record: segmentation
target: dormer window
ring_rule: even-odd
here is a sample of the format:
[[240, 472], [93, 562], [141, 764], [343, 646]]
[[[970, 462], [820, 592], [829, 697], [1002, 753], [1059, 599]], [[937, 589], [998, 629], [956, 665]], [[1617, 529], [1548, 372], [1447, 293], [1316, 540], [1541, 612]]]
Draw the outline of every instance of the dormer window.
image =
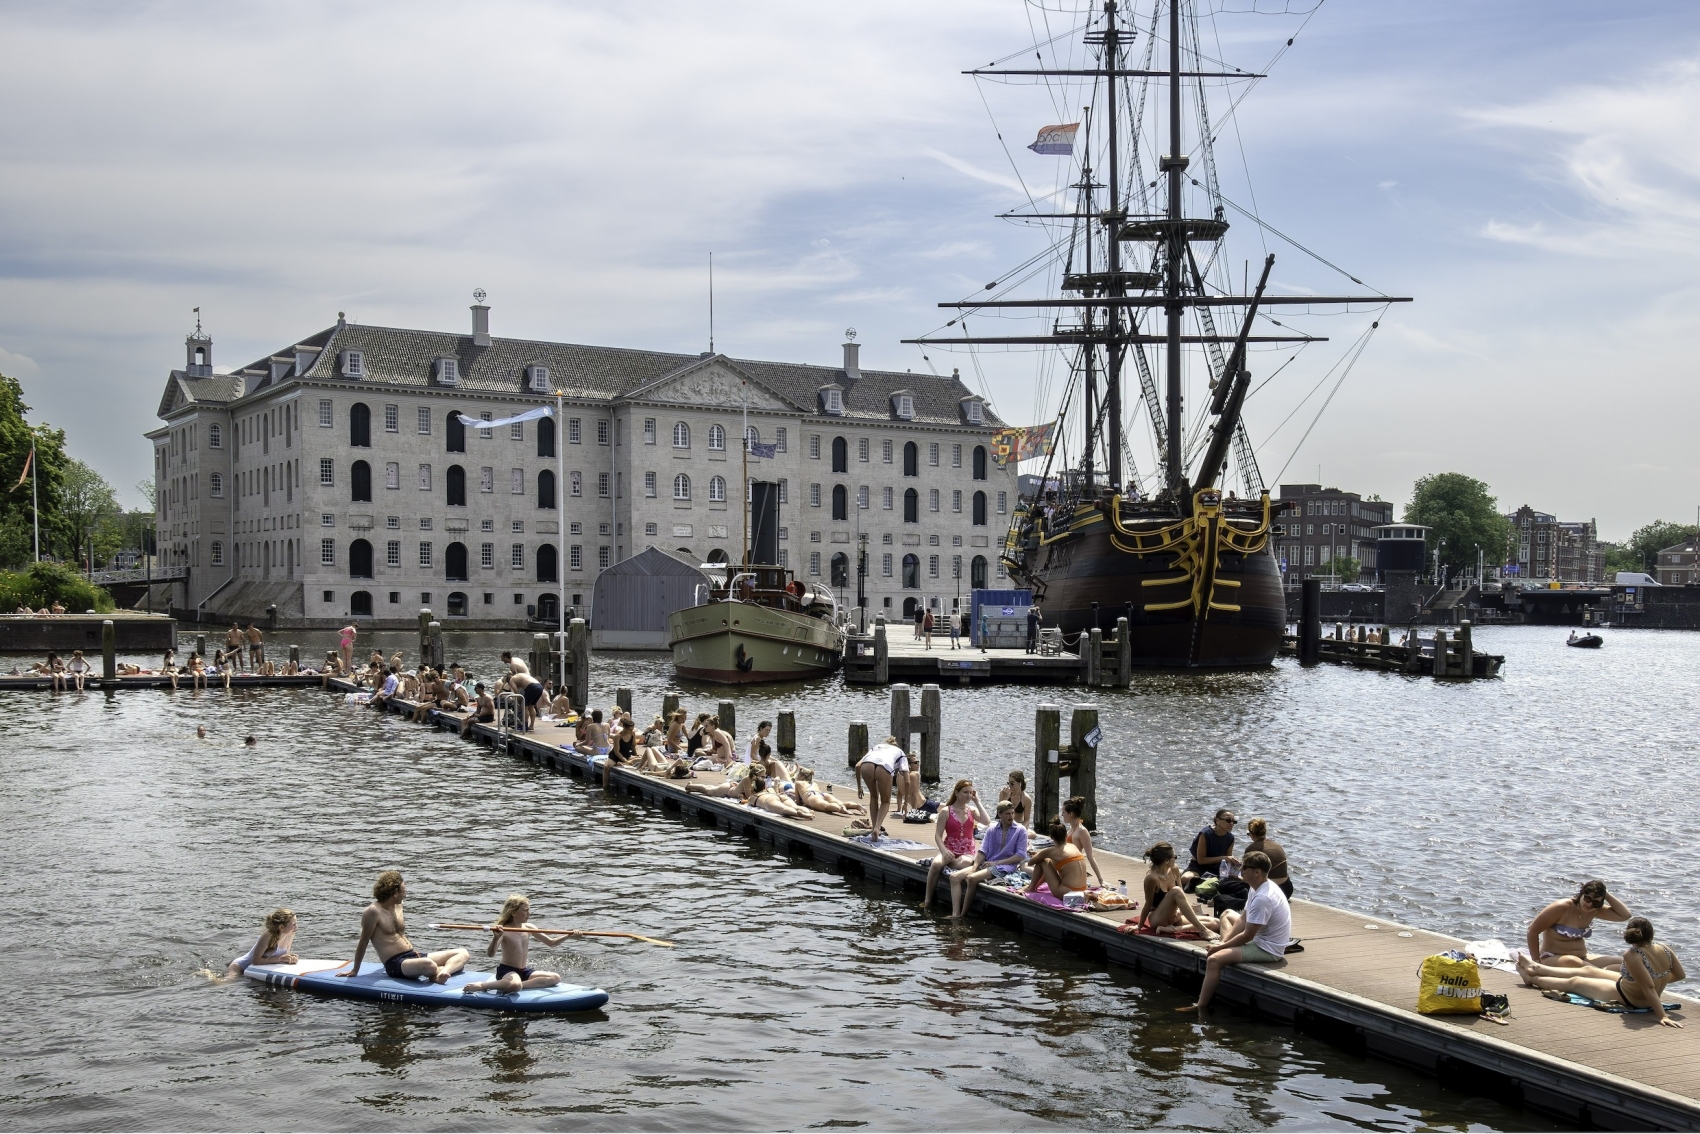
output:
[[362, 378], [366, 376], [363, 351], [346, 350], [339, 353], [339, 369], [343, 377], [350, 378]]
[[909, 391], [898, 391], [893, 393], [891, 400], [893, 415], [903, 420], [912, 420], [914, 416], [914, 397]]
[[963, 402], [966, 420], [972, 425], [984, 425], [984, 407], [983, 402], [977, 399], [968, 399]]
[[547, 393], [550, 389], [550, 373], [549, 368], [537, 365], [527, 367], [527, 374], [529, 389], [534, 392]]
[[459, 380], [458, 361], [453, 358], [439, 358], [437, 362], [436, 375], [439, 384], [450, 386], [458, 385]]
[[843, 393], [840, 387], [832, 385], [821, 388], [820, 394], [823, 412], [828, 415], [837, 416], [843, 414]]

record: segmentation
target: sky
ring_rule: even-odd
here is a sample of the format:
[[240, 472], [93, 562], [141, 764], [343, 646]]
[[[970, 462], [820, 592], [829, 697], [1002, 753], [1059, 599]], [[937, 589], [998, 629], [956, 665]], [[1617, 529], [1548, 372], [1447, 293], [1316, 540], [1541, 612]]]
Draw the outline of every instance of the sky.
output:
[[[362, 323], [460, 331], [475, 288], [487, 290], [495, 335], [696, 352], [708, 348], [708, 255], [715, 257], [715, 348], [729, 355], [836, 365], [845, 328], [856, 328], [864, 367], [961, 372], [1012, 423], [1046, 420], [1063, 388], [1052, 360], [1027, 352], [954, 352], [902, 344], [948, 320], [935, 304], [981, 293], [1044, 250], [1046, 232], [996, 217], [1067, 183], [1067, 163], [1024, 150], [1040, 126], [1075, 119], [1068, 90], [974, 80], [959, 73], [1001, 59], [1032, 61], [1034, 43], [1079, 25], [1075, 0], [800, 3], [293, 3], [0, 4], [0, 370], [22, 381], [35, 419], [66, 429], [71, 453], [98, 468], [133, 506], [152, 464], [146, 433], [199, 305], [220, 368], [253, 362], [347, 316]], [[1698, 505], [1695, 254], [1700, 252], [1700, 4], [1200, 0], [1201, 33], [1211, 57], [1269, 77], [1211, 91], [1223, 195], [1369, 287], [1415, 300], [1389, 309], [1343, 381], [1337, 367], [1375, 312], [1295, 321], [1329, 336], [1283, 369], [1257, 354], [1247, 421], [1266, 478], [1321, 482], [1403, 503], [1420, 475], [1455, 470], [1486, 480], [1506, 511], [1526, 503], [1621, 538], [1651, 519], [1691, 519]], [[1225, 260], [1243, 265], [1276, 253], [1275, 290], [1333, 294], [1352, 284], [1234, 212]], [[1149, 426], [1133, 421], [1134, 460], [1150, 473]], [[1080, 51], [1065, 35], [1045, 62]]]

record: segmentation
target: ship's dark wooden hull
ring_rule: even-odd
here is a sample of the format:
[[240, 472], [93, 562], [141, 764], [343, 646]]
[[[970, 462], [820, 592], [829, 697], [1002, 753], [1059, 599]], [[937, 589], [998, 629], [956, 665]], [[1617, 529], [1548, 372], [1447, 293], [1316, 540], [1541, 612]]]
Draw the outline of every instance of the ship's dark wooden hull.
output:
[[1191, 581], [1147, 586], [1146, 580], [1173, 579], [1182, 574], [1175, 553], [1136, 554], [1114, 546], [1108, 522], [1093, 522], [1033, 553], [1033, 585], [1042, 592], [1041, 607], [1045, 626], [1059, 626], [1068, 637], [1088, 630], [1095, 624], [1108, 633], [1122, 616], [1129, 617], [1133, 664], [1142, 667], [1227, 668], [1268, 666], [1278, 654], [1286, 622], [1286, 609], [1278, 567], [1268, 549], [1254, 554], [1221, 553], [1217, 580], [1240, 583], [1239, 587], [1217, 585], [1216, 601], [1240, 607], [1237, 611], [1211, 609], [1200, 626], [1190, 605], [1178, 610], [1146, 611], [1147, 604], [1177, 603], [1191, 595]]

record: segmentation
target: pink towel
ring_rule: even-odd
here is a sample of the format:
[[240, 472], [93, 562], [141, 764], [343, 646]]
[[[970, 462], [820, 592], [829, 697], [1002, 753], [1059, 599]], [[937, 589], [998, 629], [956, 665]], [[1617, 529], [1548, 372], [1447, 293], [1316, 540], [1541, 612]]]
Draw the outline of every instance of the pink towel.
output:
[[1028, 899], [1054, 909], [1073, 912], [1066, 904], [1051, 893], [1046, 883], [1041, 883], [1035, 891], [1025, 893], [1024, 896]]

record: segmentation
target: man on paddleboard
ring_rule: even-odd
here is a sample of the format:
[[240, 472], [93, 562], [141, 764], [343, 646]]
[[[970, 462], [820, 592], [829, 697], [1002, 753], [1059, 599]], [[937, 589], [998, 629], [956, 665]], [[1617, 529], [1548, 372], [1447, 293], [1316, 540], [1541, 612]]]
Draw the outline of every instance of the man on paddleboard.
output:
[[405, 934], [405, 922], [402, 906], [405, 895], [404, 881], [399, 871], [389, 870], [379, 875], [373, 889], [374, 902], [362, 912], [361, 933], [350, 971], [335, 973], [339, 977], [349, 977], [358, 974], [368, 943], [372, 945], [387, 974], [396, 980], [423, 979], [442, 984], [467, 964], [470, 955], [467, 949], [459, 948], [425, 954], [414, 949]]

